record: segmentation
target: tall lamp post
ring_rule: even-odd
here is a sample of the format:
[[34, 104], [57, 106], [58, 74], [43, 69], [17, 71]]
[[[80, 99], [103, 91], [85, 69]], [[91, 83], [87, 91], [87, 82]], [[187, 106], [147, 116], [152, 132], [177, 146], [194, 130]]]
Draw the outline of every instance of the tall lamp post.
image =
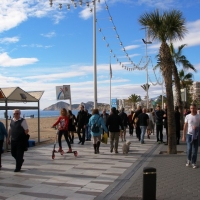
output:
[[98, 108], [97, 107], [97, 73], [96, 58], [96, 0], [94, 0], [93, 3], [94, 6], [93, 11], [93, 57], [94, 73], [94, 109]]
[[[96, 1], [98, 1], [100, 4], [100, 0], [93, 0], [92, 2], [93, 4], [93, 59], [94, 75], [93, 73], [94, 79], [94, 109], [97, 108], [97, 74], [96, 57]], [[55, 0], [49, 0], [49, 3], [52, 8], [53, 2]], [[75, 0], [71, 0], [71, 3], [75, 3], [74, 4], [74, 8], [75, 7], [77, 6], [76, 2], [73, 1]], [[79, 0], [79, 4], [81, 5], [83, 4], [82, 0]], [[61, 9], [62, 9], [62, 5], [60, 2], [59, 7]], [[70, 3], [68, 4], [67, 5], [68, 9], [70, 9]], [[86, 4], [89, 8], [89, 2], [86, 2]]]
[[152, 44], [152, 42], [151, 41], [147, 41], [144, 39], [142, 39], [142, 40], [146, 47], [146, 79], [147, 81], [146, 86], [146, 90], [147, 102], [147, 106], [146, 106], [148, 110], [149, 105], [148, 100], [149, 102], [148, 92], [149, 88], [148, 79], [148, 66], [147, 62], [148, 62], [147, 47], [148, 44]]

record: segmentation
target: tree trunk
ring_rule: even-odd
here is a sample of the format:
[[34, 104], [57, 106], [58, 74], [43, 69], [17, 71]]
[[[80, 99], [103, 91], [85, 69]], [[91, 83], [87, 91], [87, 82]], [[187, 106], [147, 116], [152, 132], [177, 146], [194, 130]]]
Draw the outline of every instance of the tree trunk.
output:
[[180, 111], [180, 124], [181, 130], [183, 129], [183, 125], [184, 121], [183, 114], [184, 110], [183, 112], [183, 103], [181, 97], [181, 90], [180, 79], [178, 75], [178, 71], [176, 66], [177, 65], [173, 64], [172, 72], [174, 77], [175, 86], [176, 96], [177, 100], [176, 98], [176, 102], [175, 106], [176, 105], [179, 107]]
[[174, 107], [173, 97], [172, 84], [172, 73], [173, 61], [171, 56], [169, 47], [167, 43], [166, 42], [162, 42], [160, 49], [160, 54], [161, 68], [165, 83], [166, 87], [167, 104], [167, 108], [168, 134], [168, 153], [171, 154], [175, 154], [177, 153], [176, 142], [175, 120]]

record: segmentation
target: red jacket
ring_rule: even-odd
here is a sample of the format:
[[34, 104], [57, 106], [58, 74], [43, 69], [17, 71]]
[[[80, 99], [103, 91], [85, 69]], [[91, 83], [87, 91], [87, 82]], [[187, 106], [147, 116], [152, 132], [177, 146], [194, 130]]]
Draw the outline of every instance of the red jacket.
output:
[[60, 116], [56, 122], [56, 123], [52, 125], [55, 126], [59, 124], [58, 130], [68, 130], [69, 118], [68, 117]]
[[132, 120], [133, 115], [129, 114], [131, 115], [128, 115], [128, 120], [129, 124], [133, 124], [133, 118]]

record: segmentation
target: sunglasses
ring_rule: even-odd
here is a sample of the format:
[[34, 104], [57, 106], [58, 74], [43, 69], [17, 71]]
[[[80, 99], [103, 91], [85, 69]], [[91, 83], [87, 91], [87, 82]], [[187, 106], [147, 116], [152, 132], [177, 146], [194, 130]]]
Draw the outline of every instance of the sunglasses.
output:
[[16, 114], [17, 115], [21, 113], [14, 113], [14, 116]]

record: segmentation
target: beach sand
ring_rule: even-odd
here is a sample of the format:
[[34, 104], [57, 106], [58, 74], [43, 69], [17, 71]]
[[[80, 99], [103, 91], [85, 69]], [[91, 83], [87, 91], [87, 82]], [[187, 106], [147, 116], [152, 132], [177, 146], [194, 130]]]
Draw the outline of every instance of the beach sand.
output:
[[[43, 143], [53, 143], [55, 139], [55, 136], [56, 130], [50, 127], [57, 121], [58, 118], [56, 117], [52, 117], [54, 118], [40, 118], [40, 141]], [[30, 139], [36, 140], [35, 141], [37, 144], [38, 140], [38, 118], [26, 118], [27, 123], [29, 128]], [[5, 126], [5, 120], [3, 119], [0, 121], [4, 123]], [[9, 119], [8, 122], [8, 126], [9, 128], [10, 121]], [[75, 136], [76, 138], [76, 133]], [[64, 137], [63, 138], [64, 140]]]

